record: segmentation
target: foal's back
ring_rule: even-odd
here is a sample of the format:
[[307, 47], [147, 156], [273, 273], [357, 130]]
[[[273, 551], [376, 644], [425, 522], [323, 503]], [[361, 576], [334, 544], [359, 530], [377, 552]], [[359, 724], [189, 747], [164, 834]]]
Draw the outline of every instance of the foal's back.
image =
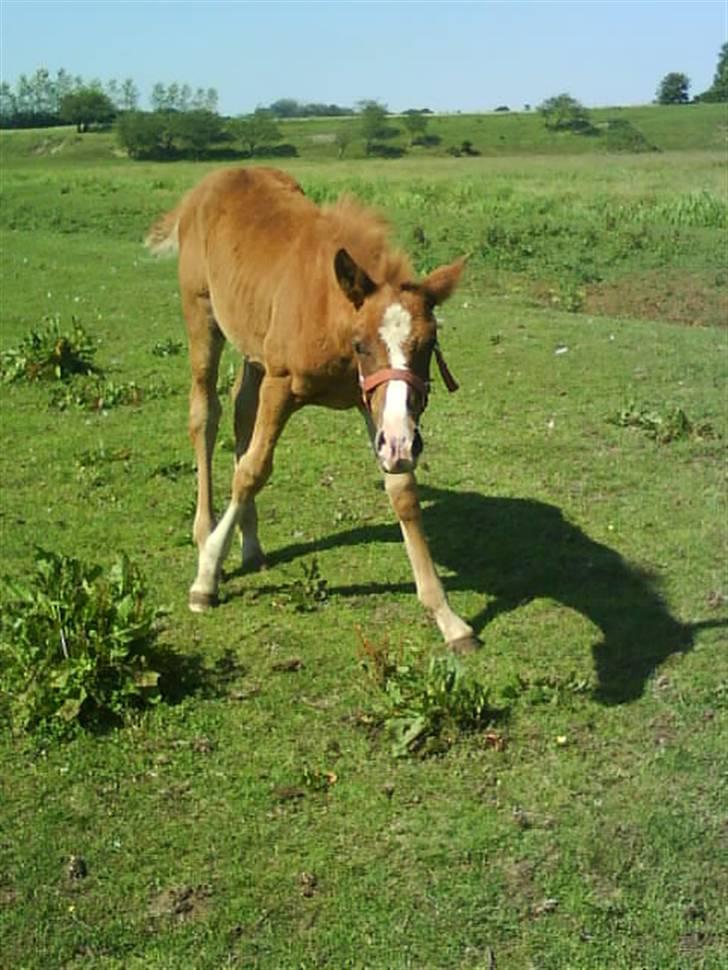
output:
[[212, 315], [225, 336], [250, 359], [263, 363], [265, 340], [272, 323], [279, 312], [282, 298], [293, 290], [300, 292], [305, 270], [300, 265], [300, 252], [306, 250], [313, 255], [317, 247], [313, 245], [321, 217], [320, 211], [303, 193], [296, 180], [272, 168], [228, 170], [212, 173], [183, 199], [178, 215], [179, 270], [183, 302], [209, 298]]

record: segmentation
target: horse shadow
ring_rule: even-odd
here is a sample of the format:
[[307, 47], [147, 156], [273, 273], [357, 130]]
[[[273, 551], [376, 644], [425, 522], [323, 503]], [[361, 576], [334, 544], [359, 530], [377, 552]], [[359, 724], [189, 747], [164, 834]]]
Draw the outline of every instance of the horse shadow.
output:
[[[671, 655], [691, 651], [698, 629], [728, 625], [728, 620], [711, 620], [688, 624], [673, 616], [661, 594], [657, 575], [627, 562], [616, 550], [594, 540], [565, 518], [558, 507], [530, 499], [487, 497], [474, 492], [458, 492], [421, 485], [425, 529], [435, 561], [455, 574], [443, 582], [448, 590], [471, 590], [487, 596], [486, 604], [469, 621], [478, 634], [500, 614], [519, 608], [538, 598], [550, 598], [580, 613], [601, 630], [601, 639], [591, 647], [596, 675], [595, 698], [605, 704], [620, 704], [639, 699], [651, 674]], [[270, 566], [332, 548], [371, 542], [401, 542], [399, 529], [395, 524], [351, 529], [308, 543], [293, 544], [269, 555]], [[329, 591], [341, 595], [366, 595], [411, 589], [411, 584], [376, 583], [334, 587]]]

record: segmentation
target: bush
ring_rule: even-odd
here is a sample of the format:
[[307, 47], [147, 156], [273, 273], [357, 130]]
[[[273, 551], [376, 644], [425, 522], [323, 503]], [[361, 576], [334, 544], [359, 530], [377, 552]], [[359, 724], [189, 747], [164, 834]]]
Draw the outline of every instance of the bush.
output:
[[447, 149], [448, 153], [454, 157], [476, 157], [480, 155], [480, 151], [473, 146], [472, 142], [468, 140], [464, 140], [460, 146], [451, 146]]
[[139, 570], [124, 555], [105, 573], [102, 567], [39, 548], [36, 554], [35, 573], [29, 586], [5, 580], [1, 586], [2, 608], [0, 615], [0, 695], [13, 730], [48, 737], [65, 737], [79, 727], [88, 728], [120, 721], [127, 711], [157, 699], [159, 673], [150, 666], [150, 654], [156, 639], [155, 623], [158, 612], [147, 603], [145, 585]]
[[412, 139], [412, 145], [426, 148], [439, 146], [441, 144], [442, 140], [441, 136], [434, 134], [426, 134]]
[[76, 375], [91, 374], [99, 372], [92, 362], [96, 352], [95, 344], [76, 318], [72, 317], [72, 329], [70, 333], [61, 333], [59, 316], [47, 318], [42, 329], [30, 331], [16, 348], [12, 348], [0, 353], [0, 376], [4, 382], [9, 383], [25, 379], [29, 381], [48, 380], [66, 381]]
[[568, 131], [578, 134], [594, 134], [596, 130], [592, 124], [587, 109], [576, 99], [565, 93], [546, 99], [537, 109], [544, 119], [546, 128], [552, 131]]

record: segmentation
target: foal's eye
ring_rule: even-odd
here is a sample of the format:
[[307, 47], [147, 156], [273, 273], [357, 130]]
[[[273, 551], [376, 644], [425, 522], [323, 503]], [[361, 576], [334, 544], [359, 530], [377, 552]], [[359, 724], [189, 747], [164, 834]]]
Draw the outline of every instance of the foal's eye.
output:
[[359, 341], [355, 341], [353, 345], [354, 351], [359, 355], [366, 355], [367, 351], [366, 347], [363, 342]]

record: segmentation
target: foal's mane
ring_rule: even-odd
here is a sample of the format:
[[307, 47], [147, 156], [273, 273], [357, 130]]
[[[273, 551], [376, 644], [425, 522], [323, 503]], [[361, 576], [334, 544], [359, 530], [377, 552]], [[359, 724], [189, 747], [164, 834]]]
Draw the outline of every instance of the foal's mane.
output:
[[391, 227], [384, 217], [374, 210], [364, 206], [353, 196], [344, 194], [333, 204], [323, 207], [323, 214], [329, 223], [336, 238], [378, 286], [386, 283], [397, 286], [414, 278], [411, 264], [408, 257], [402, 250], [392, 247], [390, 240]]

